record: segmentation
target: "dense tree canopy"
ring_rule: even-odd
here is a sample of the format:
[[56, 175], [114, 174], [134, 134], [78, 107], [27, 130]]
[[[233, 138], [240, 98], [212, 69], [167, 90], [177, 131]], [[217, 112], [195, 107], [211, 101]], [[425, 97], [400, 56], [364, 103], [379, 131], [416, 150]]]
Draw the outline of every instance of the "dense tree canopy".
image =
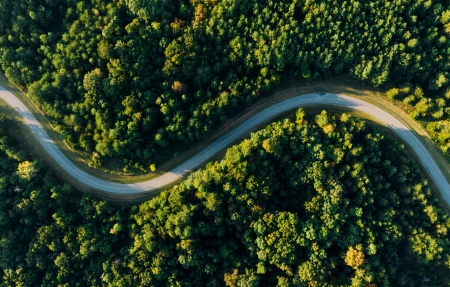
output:
[[389, 81], [408, 89], [406, 101], [414, 107], [413, 117], [423, 117], [432, 123], [428, 130], [436, 133], [435, 139], [447, 155], [450, 139], [447, 126], [450, 113], [447, 103], [449, 99], [450, 8], [447, 0], [344, 1], [316, 0], [226, 0], [218, 1], [130, 0], [108, 1], [104, 0], [66, 1], [47, 0], [25, 1], [0, 0], [0, 68], [10, 80], [26, 90], [28, 94], [45, 112], [68, 143], [75, 148], [97, 152], [101, 155], [118, 156], [140, 162], [147, 169], [157, 154], [169, 153], [202, 138], [229, 115], [238, 105], [247, 104], [279, 82], [287, 74], [317, 79], [343, 73], [377, 86]]
[[194, 173], [179, 185], [138, 206], [119, 207], [77, 192], [67, 185], [59, 183], [44, 166], [13, 146], [14, 142], [0, 129], [0, 266], [1, 286], [372, 286], [441, 286], [448, 284], [450, 263], [449, 218], [438, 206], [425, 179], [421, 179], [415, 163], [403, 154], [401, 145], [388, 139], [378, 130], [345, 114], [333, 116], [324, 112], [312, 118], [299, 111], [296, 122], [285, 121], [272, 124], [229, 149], [223, 160], [208, 164], [206, 168]]

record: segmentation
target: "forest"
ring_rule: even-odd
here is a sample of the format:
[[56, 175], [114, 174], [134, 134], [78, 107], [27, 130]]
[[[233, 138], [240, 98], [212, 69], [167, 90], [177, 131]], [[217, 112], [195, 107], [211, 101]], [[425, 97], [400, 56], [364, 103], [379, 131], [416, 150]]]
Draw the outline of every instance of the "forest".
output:
[[316, 80], [344, 74], [375, 87], [387, 87], [387, 98], [400, 101], [409, 106], [411, 117], [421, 122], [445, 155], [450, 156], [450, 87], [449, 78], [450, 64], [450, 3], [446, 0], [341, 1], [323, 0], [204, 0], [119, 0], [115, 1], [97, 0], [44, 0], [24, 1], [0, 0], [0, 70], [13, 83], [20, 87], [46, 115], [63, 138], [73, 149], [97, 153], [104, 159], [112, 157], [135, 163], [143, 170], [148, 170], [149, 165], [163, 162], [185, 147], [204, 138], [234, 112], [249, 104], [288, 77], [299, 77]]
[[222, 160], [209, 163], [177, 186], [140, 205], [126, 206], [102, 201], [58, 181], [48, 168], [22, 149], [7, 132], [8, 118], [0, 118], [0, 286], [293, 286], [448, 286], [450, 278], [450, 241], [448, 236], [450, 217], [439, 206], [426, 180], [419, 174], [417, 164], [405, 154], [403, 146], [385, 136], [381, 130], [347, 114], [333, 114], [325, 112], [307, 116], [301, 108], [296, 114], [296, 119], [276, 122], [252, 134], [237, 145], [230, 147]]

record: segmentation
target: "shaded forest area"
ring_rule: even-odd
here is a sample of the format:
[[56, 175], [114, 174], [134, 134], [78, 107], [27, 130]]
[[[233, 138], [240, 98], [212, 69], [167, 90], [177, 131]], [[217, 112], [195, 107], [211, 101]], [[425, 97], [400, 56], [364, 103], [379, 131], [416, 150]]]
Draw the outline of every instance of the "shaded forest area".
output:
[[449, 217], [440, 209], [427, 184], [419, 175], [416, 164], [403, 153], [401, 145], [385, 137], [383, 133], [348, 115], [331, 115], [324, 112], [306, 120], [300, 109], [295, 122], [287, 120], [269, 125], [228, 150], [223, 160], [208, 164], [205, 169], [194, 173], [178, 186], [138, 206], [115, 206], [75, 191], [70, 186], [59, 183], [44, 165], [30, 159], [0, 130], [0, 266], [1, 286], [295, 286], [448, 286], [450, 263]]
[[250, 0], [207, 0], [203, 1], [143, 0], [112, 1], [96, 0], [47, 0], [25, 1], [0, 0], [0, 67], [9, 80], [25, 90], [30, 98], [42, 109], [62, 136], [73, 148], [95, 152], [103, 156], [120, 157], [144, 171], [162, 154], [171, 157], [176, 150], [183, 150], [186, 144], [200, 140], [227, 118], [238, 106], [247, 105], [289, 75], [315, 79], [328, 78], [335, 74], [345, 74], [378, 87], [389, 81], [399, 87], [390, 91], [389, 97], [402, 100], [413, 108], [412, 117], [427, 121], [429, 131], [445, 154], [449, 156], [450, 138], [450, 92], [449, 88], [450, 30], [450, 3], [445, 0], [346, 1]]

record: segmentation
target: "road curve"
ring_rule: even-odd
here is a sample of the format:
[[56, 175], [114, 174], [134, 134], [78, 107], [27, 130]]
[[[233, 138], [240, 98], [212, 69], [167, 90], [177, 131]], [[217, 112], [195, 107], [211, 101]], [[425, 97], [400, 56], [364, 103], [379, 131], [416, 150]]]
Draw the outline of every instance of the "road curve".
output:
[[226, 147], [239, 137], [247, 133], [259, 124], [281, 113], [299, 107], [320, 104], [328, 104], [346, 107], [363, 112], [372, 116], [384, 123], [408, 143], [417, 154], [440, 190], [445, 200], [450, 204], [450, 185], [424, 146], [409, 129], [393, 116], [381, 109], [364, 101], [347, 96], [327, 93], [315, 93], [302, 95], [285, 100], [269, 107], [250, 118], [242, 124], [213, 143], [201, 152], [171, 171], [161, 176], [144, 182], [129, 184], [122, 184], [105, 181], [94, 177], [77, 168], [57, 147], [27, 107], [15, 96], [0, 85], [0, 97], [16, 110], [48, 153], [53, 157], [58, 164], [76, 179], [91, 187], [99, 190], [117, 194], [135, 194], [158, 189], [177, 180], [206, 161], [219, 151]]

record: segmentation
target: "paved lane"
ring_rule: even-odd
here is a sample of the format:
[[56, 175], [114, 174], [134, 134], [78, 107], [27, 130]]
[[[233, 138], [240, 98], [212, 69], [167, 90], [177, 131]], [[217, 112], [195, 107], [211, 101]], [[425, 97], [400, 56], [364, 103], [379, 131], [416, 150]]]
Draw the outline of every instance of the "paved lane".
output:
[[440, 170], [426, 149], [410, 130], [394, 117], [385, 111], [362, 100], [342, 95], [323, 93], [316, 93], [299, 96], [286, 100], [269, 107], [250, 118], [242, 124], [213, 143], [201, 152], [171, 171], [159, 177], [144, 182], [129, 184], [121, 184], [105, 181], [94, 177], [77, 168], [70, 160], [63, 155], [27, 107], [16, 97], [0, 85], [0, 97], [4, 100], [19, 113], [44, 148], [58, 163], [63, 168], [76, 179], [96, 189], [117, 194], [131, 194], [155, 190], [181, 178], [207, 160], [241, 136], [246, 134], [259, 124], [283, 112], [304, 106], [320, 104], [328, 104], [346, 107], [366, 113], [373, 116], [393, 130], [407, 142], [415, 151], [437, 185], [446, 201], [450, 204], [450, 186]]

